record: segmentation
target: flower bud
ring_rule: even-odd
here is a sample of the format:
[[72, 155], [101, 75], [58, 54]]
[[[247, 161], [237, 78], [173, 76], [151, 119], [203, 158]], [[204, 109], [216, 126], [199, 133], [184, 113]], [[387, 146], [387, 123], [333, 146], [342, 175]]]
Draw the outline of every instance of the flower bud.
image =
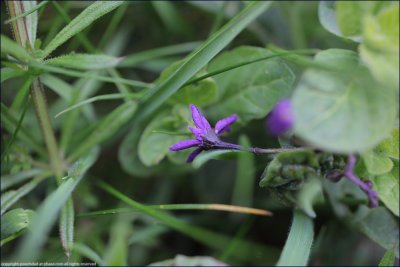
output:
[[293, 127], [294, 121], [294, 117], [292, 105], [291, 101], [288, 99], [283, 99], [278, 102], [270, 113], [267, 118], [267, 127], [270, 134], [277, 136], [281, 135], [285, 133]]

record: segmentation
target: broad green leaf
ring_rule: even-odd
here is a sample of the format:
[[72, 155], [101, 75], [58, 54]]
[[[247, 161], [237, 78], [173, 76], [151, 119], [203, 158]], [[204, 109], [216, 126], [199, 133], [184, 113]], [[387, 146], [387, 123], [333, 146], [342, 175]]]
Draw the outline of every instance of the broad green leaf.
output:
[[392, 130], [391, 135], [390, 137], [382, 141], [374, 150], [378, 155], [383, 156], [389, 157], [395, 159], [399, 159], [399, 128], [396, 128]]
[[316, 54], [315, 62], [324, 64], [334, 67], [338, 71], [330, 71], [314, 69], [305, 71], [292, 97], [295, 117], [294, 133], [306, 141], [317, 147], [333, 152], [344, 153], [362, 152], [374, 147], [390, 134], [396, 117], [397, 101], [394, 92], [374, 81], [365, 67], [360, 63], [356, 54], [350, 51], [337, 49], [330, 49]]
[[[208, 78], [200, 81], [196, 83], [184, 86], [176, 93], [169, 99], [169, 103], [174, 104], [183, 104], [185, 105], [194, 104], [198, 106], [204, 106], [211, 103], [216, 101], [217, 93], [218, 88], [215, 82], [212, 78]], [[157, 83], [161, 83], [169, 78], [183, 63], [182, 60], [174, 63], [167, 68], [161, 73]], [[201, 70], [193, 77], [199, 77], [207, 73], [205, 72], [207, 71]]]
[[294, 210], [293, 221], [289, 234], [281, 255], [277, 264], [277, 266], [307, 266], [312, 245], [314, 236], [313, 224], [313, 220], [302, 212], [298, 210]]
[[391, 172], [381, 175], [375, 176], [372, 180], [375, 188], [381, 201], [396, 215], [399, 216], [399, 200], [400, 202], [399, 193], [399, 185], [400, 187], [399, 178], [399, 164], [397, 160], [395, 160], [394, 165]]
[[14, 235], [26, 228], [28, 227], [31, 222], [34, 215], [34, 211], [20, 208], [16, 209], [13, 209], [1, 216], [1, 238], [2, 240], [12, 235]]
[[[247, 122], [250, 120], [265, 117], [279, 99], [286, 97], [291, 93], [294, 80], [294, 75], [290, 69], [280, 60], [276, 58], [243, 66], [214, 76], [214, 78], [218, 86], [219, 100], [218, 104], [209, 109], [209, 113], [215, 120], [233, 114], [237, 114], [242, 122]], [[246, 46], [242, 46], [231, 51], [222, 53], [211, 62], [208, 68], [209, 73], [221, 69], [229, 65], [234, 65], [245, 61], [268, 56], [273, 54], [266, 49]]]
[[[335, 4], [335, 2], [331, 1], [321, 1], [319, 2], [318, 11], [318, 17], [321, 24], [326, 30], [340, 37], [345, 37], [340, 30], [338, 25], [337, 16], [334, 8]], [[359, 42], [362, 40], [359, 36], [348, 36], [345, 38], [348, 38], [354, 41]]]
[[33, 57], [21, 46], [15, 42], [4, 35], [1, 35], [1, 53], [7, 54], [12, 56], [22, 61], [27, 62], [32, 61]]
[[71, 168], [67, 177], [63, 179], [63, 183], [42, 202], [37, 211], [37, 215], [32, 222], [31, 231], [24, 239], [16, 254], [16, 259], [26, 262], [33, 261], [37, 259], [50, 231], [56, 220], [58, 215], [63, 207], [70, 197], [72, 193], [83, 177], [85, 173], [94, 163], [97, 157], [97, 153], [91, 153], [90, 155], [83, 159], [76, 162]]
[[366, 2], [354, 1], [339, 1], [335, 3], [337, 23], [343, 36], [348, 38], [353, 36], [359, 38], [361, 37], [363, 25], [362, 24], [364, 16], [369, 14], [376, 13], [382, 6], [386, 4], [384, 1], [370, 1]]
[[[252, 206], [253, 198], [254, 184], [256, 168], [255, 167], [255, 155], [251, 153], [237, 153], [238, 160], [236, 178], [232, 195], [232, 204], [247, 206]], [[251, 144], [247, 136], [241, 135], [239, 139], [239, 144], [244, 147], [251, 147]]]
[[66, 203], [61, 212], [60, 221], [60, 235], [61, 243], [65, 253], [69, 259], [74, 243], [73, 245], [74, 239], [74, 209], [73, 202], [72, 198], [69, 198]]
[[364, 19], [363, 34], [364, 42], [360, 45], [359, 49], [361, 57], [371, 71], [375, 78], [383, 84], [392, 88], [398, 92], [399, 88], [399, 6], [399, 2], [392, 2], [389, 7], [381, 10], [377, 16], [369, 15]]
[[380, 261], [378, 266], [380, 267], [395, 266], [395, 253], [394, 248], [392, 249], [388, 249], [385, 253], [381, 260]]
[[148, 266], [228, 266], [228, 265], [211, 257], [207, 256], [189, 256], [191, 257], [177, 254], [175, 258], [149, 264]]
[[77, 16], [55, 36], [45, 48], [41, 54], [42, 59], [46, 57], [58, 47], [64, 43], [76, 34], [80, 32], [99, 18], [104, 15], [110, 12], [122, 4], [123, 4], [123, 1], [96, 1], [84, 10]]
[[69, 54], [71, 55], [66, 55], [49, 59], [43, 62], [46, 64], [57, 66], [74, 69], [83, 70], [90, 70], [111, 68], [117, 66], [119, 62], [121, 62], [122, 58], [113, 57], [113, 56], [104, 55], [98, 54], [100, 55], [84, 54]]
[[72, 97], [73, 91], [74, 90], [72, 86], [68, 83], [61, 79], [53, 75], [49, 74], [44, 74], [40, 75], [40, 80], [45, 86], [54, 91], [54, 92], [68, 103], [70, 102]]
[[394, 249], [397, 258], [399, 255], [399, 223], [398, 218], [395, 218], [386, 208], [382, 207], [377, 207], [377, 208], [365, 210], [360, 210], [358, 216], [352, 219], [352, 224], [369, 238], [377, 243], [381, 246], [386, 249]]
[[393, 163], [391, 159], [385, 156], [382, 156], [378, 154], [373, 150], [369, 150], [362, 153], [361, 156], [363, 160], [367, 170], [370, 174], [377, 175], [383, 174], [388, 172], [392, 169], [393, 165]]
[[3, 68], [1, 68], [1, 83], [2, 83], [7, 80], [13, 78], [21, 76], [27, 73], [24, 70], [20, 69], [5, 67]]
[[166, 111], [161, 113], [150, 122], [144, 131], [138, 145], [138, 153], [140, 160], [147, 166], [157, 165], [168, 153], [178, 153], [176, 152], [170, 152], [169, 147], [179, 141], [192, 138], [190, 137], [171, 135], [167, 135], [153, 131], [157, 130], [174, 131], [187, 130], [187, 121], [189, 117], [189, 113], [188, 108], [181, 106], [176, 106], [173, 111]]
[[186, 57], [184, 63], [166, 80], [162, 83], [150, 89], [143, 98], [144, 102], [136, 119], [140, 122], [158, 108], [186, 82], [196, 73], [202, 69], [210, 60], [228, 44], [249, 24], [270, 6], [271, 2], [252, 2], [240, 13], [232, 19], [218, 31], [209, 38], [203, 45]]
[[125, 103], [121, 105], [115, 109], [102, 119], [102, 121], [97, 124], [90, 135], [76, 148], [68, 158], [68, 160], [74, 160], [86, 153], [95, 146], [103, 142], [109, 138], [114, 134], [122, 127], [124, 126], [136, 111], [137, 105], [134, 101], [129, 103]]

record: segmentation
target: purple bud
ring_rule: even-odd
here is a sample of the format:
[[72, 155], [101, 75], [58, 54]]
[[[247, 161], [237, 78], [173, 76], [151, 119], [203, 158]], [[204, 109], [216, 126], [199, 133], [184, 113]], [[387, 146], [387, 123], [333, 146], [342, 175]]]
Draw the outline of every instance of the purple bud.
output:
[[267, 126], [270, 134], [277, 136], [281, 135], [285, 133], [290, 129], [291, 129], [294, 123], [294, 117], [292, 105], [291, 101], [288, 99], [283, 99], [278, 102], [270, 113], [267, 118]]

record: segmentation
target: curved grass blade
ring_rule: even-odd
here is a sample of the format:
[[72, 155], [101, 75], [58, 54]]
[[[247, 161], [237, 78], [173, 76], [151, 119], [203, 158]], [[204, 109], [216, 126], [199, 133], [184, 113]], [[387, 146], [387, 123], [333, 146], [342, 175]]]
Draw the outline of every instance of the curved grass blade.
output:
[[25, 171], [20, 172], [13, 174], [5, 175], [1, 177], [1, 186], [0, 184], [1, 191], [3, 191], [14, 185], [23, 181], [30, 178], [40, 174], [40, 173], [44, 173], [42, 169], [39, 169], [35, 168], [37, 169], [32, 169]]
[[55, 36], [46, 47], [43, 51], [41, 57], [44, 58], [61, 45], [73, 36], [81, 31], [102, 16], [110, 12], [122, 4], [123, 4], [123, 1], [96, 1], [84, 10], [77, 16]]
[[152, 49], [130, 55], [128, 55], [119, 63], [118, 67], [133, 67], [143, 62], [158, 58], [174, 55], [183, 53], [190, 52], [199, 46], [202, 42], [187, 42], [189, 43], [184, 43]]
[[[200, 227], [189, 224], [161, 211], [155, 209], [141, 204], [123, 194], [104, 182], [100, 181], [97, 184], [103, 189], [123, 202], [145, 214], [158, 220], [167, 226], [211, 248], [222, 251], [230, 244], [232, 238]], [[264, 264], [271, 264], [277, 257], [277, 249], [273, 247], [268, 247], [241, 239], [237, 239], [237, 249], [232, 253], [232, 257], [246, 261], [250, 257], [255, 257], [264, 262]]]
[[170, 77], [163, 82], [147, 91], [144, 97], [140, 110], [137, 114], [137, 121], [141, 121], [153, 112], [159, 107], [182, 86], [196, 73], [202, 68], [218, 53], [228, 44], [249, 24], [254, 20], [271, 5], [271, 2], [266, 1], [266, 2], [261, 1], [259, 2], [252, 2], [240, 13], [231, 20], [223, 27], [208, 39], [203, 45], [188, 56], [187, 56], [185, 61]]
[[73, 252], [77, 253], [91, 260], [99, 265], [101, 265], [102, 264], [102, 260], [100, 256], [92, 249], [86, 245], [81, 243], [75, 243], [73, 246]]
[[294, 210], [293, 222], [290, 230], [288, 238], [286, 242], [279, 260], [276, 266], [307, 266], [308, 261], [314, 236], [313, 223], [312, 219], [301, 211], [299, 210]]
[[139, 94], [135, 93], [116, 93], [114, 94], [110, 94], [97, 96], [90, 98], [87, 99], [69, 107], [69, 108], [63, 110], [55, 115], [55, 119], [56, 118], [63, 114], [80, 107], [84, 105], [98, 101], [105, 100], [112, 100], [124, 98], [125, 99], [126, 98], [135, 99], [133, 98], [138, 97]]

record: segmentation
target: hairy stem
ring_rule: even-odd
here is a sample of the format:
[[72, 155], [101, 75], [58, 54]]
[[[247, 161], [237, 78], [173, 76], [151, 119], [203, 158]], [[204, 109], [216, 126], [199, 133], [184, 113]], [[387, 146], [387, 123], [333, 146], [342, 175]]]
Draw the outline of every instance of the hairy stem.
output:
[[56, 175], [58, 183], [61, 183], [61, 179], [63, 174], [63, 165], [60, 156], [56, 139], [54, 134], [49, 115], [45, 96], [42, 84], [38, 78], [33, 80], [31, 88], [31, 93], [36, 113], [43, 135], [46, 145], [48, 152], [51, 165], [53, 170]]

